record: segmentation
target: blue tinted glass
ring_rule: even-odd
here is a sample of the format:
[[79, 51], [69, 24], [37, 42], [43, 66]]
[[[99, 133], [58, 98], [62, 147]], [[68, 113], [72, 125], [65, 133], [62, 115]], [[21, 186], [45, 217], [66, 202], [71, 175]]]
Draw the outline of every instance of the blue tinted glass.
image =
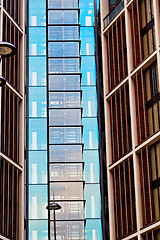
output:
[[42, 1], [36, 0], [29, 0], [29, 26], [45, 26], [46, 24], [46, 0], [40, 0]]
[[95, 53], [95, 46], [94, 31], [94, 27], [81, 27], [80, 30], [81, 47], [81, 55], [94, 55]]
[[58, 24], [78, 24], [78, 10], [62, 10], [64, 11], [60, 10], [55, 10], [53, 11], [48, 11], [48, 24], [53, 24], [51, 25]]
[[86, 221], [85, 229], [86, 239], [90, 240], [97, 239], [95, 240], [100, 240], [104, 239], [102, 237], [102, 228], [101, 219], [96, 219], [92, 220], [88, 219]]
[[34, 220], [30, 220], [29, 223], [29, 240], [43, 240], [48, 239], [48, 220], [40, 220], [36, 221]]
[[40, 119], [29, 119], [29, 150], [47, 150], [47, 119], [43, 119], [44, 118]]
[[80, 12], [80, 22], [81, 26], [94, 26], [94, 0], [79, 0], [79, 6], [81, 11]]
[[32, 86], [46, 86], [46, 57], [29, 57], [29, 85]]
[[88, 183], [99, 183], [100, 179], [99, 178], [99, 170], [100, 172], [99, 165], [99, 154], [98, 150], [84, 150], [83, 153], [83, 161], [85, 162], [84, 169], [85, 182]]
[[48, 0], [48, 8], [53, 8], [57, 9], [70, 8], [70, 9], [74, 8], [78, 8], [78, 0], [64, 0], [66, 1], [62, 0]]
[[47, 152], [45, 151], [29, 151], [29, 184], [38, 184], [47, 183]]
[[78, 58], [68, 58], [70, 59], [65, 58], [63, 59], [49, 59], [48, 64], [49, 69], [49, 73], [79, 73], [80, 69], [80, 59]]
[[48, 49], [48, 53], [49, 57], [79, 57], [79, 42], [49, 42]]
[[96, 85], [96, 72], [95, 57], [93, 56], [88, 56], [84, 57], [84, 55], [81, 59], [81, 73], [83, 73], [82, 76], [82, 85]]
[[48, 190], [48, 185], [30, 185], [29, 188], [29, 219], [47, 219], [48, 217], [48, 209], [47, 211], [46, 207], [48, 204], [48, 193], [47, 188]]
[[47, 117], [47, 91], [46, 87], [30, 87], [29, 90], [29, 117]]
[[29, 55], [46, 55], [46, 28], [44, 27], [30, 27], [29, 30]]
[[82, 93], [82, 100], [83, 114], [84, 118], [86, 116], [92, 117], [90, 116], [97, 116], [97, 100], [96, 95], [97, 97], [96, 91], [96, 87], [83, 87], [81, 88], [83, 92]]
[[83, 118], [82, 121], [82, 125], [84, 126], [83, 133], [84, 145], [84, 149], [98, 149], [98, 128], [97, 119], [95, 118]]
[[48, 29], [48, 40], [78, 40], [79, 38], [79, 26], [49, 26]]
[[85, 200], [86, 198], [86, 207], [85, 205], [86, 211], [86, 218], [100, 218], [101, 216], [101, 208], [100, 191], [100, 185], [98, 184], [85, 184], [84, 195]]

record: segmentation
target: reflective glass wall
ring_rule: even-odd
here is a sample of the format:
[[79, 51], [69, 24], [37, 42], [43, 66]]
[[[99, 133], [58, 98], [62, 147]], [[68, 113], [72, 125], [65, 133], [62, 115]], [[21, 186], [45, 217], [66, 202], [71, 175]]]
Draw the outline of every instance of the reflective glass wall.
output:
[[[54, 239], [54, 232], [55, 230], [57, 239], [71, 240], [72, 239], [81, 240], [85, 239], [84, 232], [85, 227], [84, 216], [84, 179], [83, 177], [84, 167], [82, 159], [82, 134], [83, 130], [82, 123], [82, 110], [81, 106], [82, 94], [80, 86], [81, 82], [80, 65], [80, 41], [79, 34], [80, 30], [79, 21], [79, 17], [78, 0], [49, 0], [48, 3], [47, 17], [48, 21], [47, 32], [48, 39], [47, 43], [48, 69], [48, 119], [49, 153], [49, 162], [48, 166], [49, 172], [49, 203], [55, 202], [61, 205], [61, 209], [55, 212], [55, 222], [54, 219], [53, 212], [50, 212], [49, 219], [49, 239]], [[56, 231], [54, 228], [54, 223], [56, 226]]]
[[47, 97], [46, 74], [46, 0], [29, 0], [28, 3], [29, 7], [28, 12], [28, 46], [29, 48], [27, 54], [28, 76], [26, 83], [27, 87], [27, 121], [28, 131], [27, 153], [28, 159], [27, 164], [28, 166], [27, 171], [28, 173], [26, 177], [27, 181], [27, 204], [28, 208], [27, 215], [27, 239], [32, 240], [48, 240], [48, 213], [46, 209], [48, 202], [48, 195], [47, 158]]
[[[96, 73], [95, 50], [95, 38], [94, 15], [94, 0], [79, 0], [80, 16], [80, 29], [81, 51], [81, 66], [82, 80], [81, 84], [82, 94], [82, 104], [83, 110], [82, 123], [84, 128], [83, 130], [84, 152], [83, 150], [84, 172], [85, 181], [84, 194], [84, 199], [86, 200], [85, 209], [85, 219], [86, 217], [85, 233], [86, 239], [93, 240], [102, 240], [101, 211], [101, 204], [100, 181], [99, 152], [98, 124], [97, 119], [97, 102], [96, 79]], [[99, 6], [98, 1], [97, 2], [97, 6]]]

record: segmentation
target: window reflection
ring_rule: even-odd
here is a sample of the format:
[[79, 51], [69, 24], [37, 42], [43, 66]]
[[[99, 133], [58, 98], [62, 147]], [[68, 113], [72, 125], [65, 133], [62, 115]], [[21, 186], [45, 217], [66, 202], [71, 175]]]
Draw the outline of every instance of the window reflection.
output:
[[50, 91], [59, 90], [80, 90], [80, 75], [50, 75], [49, 78], [49, 89]]
[[48, 52], [48, 56], [51, 57], [78, 57], [79, 55], [79, 42], [49, 42], [48, 47], [49, 45]]
[[80, 92], [56, 92], [52, 93], [49, 93], [49, 108], [78, 108], [80, 107], [80, 103], [81, 97]]
[[78, 40], [79, 38], [79, 26], [49, 26], [48, 29], [48, 40]]
[[52, 10], [48, 11], [48, 24], [53, 24], [51, 25], [58, 24], [65, 24], [63, 25], [70, 24], [78, 24], [78, 11], [76, 10], [57, 10], [51, 11]]
[[48, 62], [49, 71], [50, 75], [52, 73], [79, 73], [80, 71], [80, 59], [78, 58], [71, 58], [67, 59], [68, 58], [64, 59], [49, 59]]
[[60, 8], [61, 9], [66, 8], [70, 8], [70, 9], [74, 8], [78, 8], [78, 0], [48, 0], [48, 8], [54, 8], [56, 9]]
[[49, 152], [50, 156], [49, 158], [50, 162], [82, 162], [82, 145], [50, 145], [49, 148]]

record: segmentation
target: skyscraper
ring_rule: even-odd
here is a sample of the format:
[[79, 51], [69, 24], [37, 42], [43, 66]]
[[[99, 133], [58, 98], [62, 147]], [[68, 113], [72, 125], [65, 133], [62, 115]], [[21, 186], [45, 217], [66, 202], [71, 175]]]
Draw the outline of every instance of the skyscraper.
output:
[[[5, 42], [12, 44], [16, 47], [16, 52], [14, 56], [0, 56], [0, 78], [2, 77], [6, 79], [5, 85], [0, 87], [0, 239], [24, 239], [24, 99], [25, 95], [24, 86], [24, 38], [25, 34], [24, 7], [24, 1], [12, 0], [7, 1], [5, 0], [0, 0], [0, 43]], [[1, 46], [1, 54], [5, 54], [3, 47]], [[10, 48], [6, 50], [10, 52]]]
[[160, 68], [159, 62], [160, 58], [159, 51], [160, 37], [160, 1], [136, 0], [105, 1], [101, 0], [101, 22], [103, 67], [104, 98], [106, 133], [106, 152], [107, 166], [108, 188], [109, 210], [110, 239], [160, 240], [160, 212], [159, 189], [160, 184], [159, 179], [160, 149], [160, 123], [159, 108], [160, 76], [159, 72]]
[[27, 127], [27, 148], [26, 154], [27, 158], [26, 185], [26, 239], [38, 240], [45, 239], [54, 239], [54, 225], [53, 212], [47, 212], [46, 207], [50, 203], [55, 202], [59, 203], [62, 208], [56, 212], [56, 234], [58, 239], [83, 239], [98, 240], [102, 239], [101, 215], [100, 179], [99, 158], [99, 147], [97, 115], [96, 74], [95, 49], [95, 38], [94, 25], [95, 13], [94, 9], [95, 5], [93, 0], [58, 0], [44, 0], [40, 2], [36, 0], [28, 1], [28, 13], [27, 34], [28, 38], [27, 63], [27, 113], [26, 117]]

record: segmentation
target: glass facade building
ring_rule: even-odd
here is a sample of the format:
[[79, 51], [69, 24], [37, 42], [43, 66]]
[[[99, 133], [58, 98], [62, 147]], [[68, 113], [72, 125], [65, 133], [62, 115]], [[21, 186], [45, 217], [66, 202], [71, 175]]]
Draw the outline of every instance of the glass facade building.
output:
[[37, 0], [28, 0], [28, 46], [29, 46], [27, 58], [28, 67], [27, 90], [27, 104], [28, 108], [27, 115], [28, 134], [27, 149], [27, 162], [26, 187], [27, 193], [26, 224], [27, 228], [26, 235], [26, 239], [35, 240], [54, 239], [54, 225], [53, 212], [47, 212], [46, 207], [50, 203], [55, 202], [59, 203], [62, 208], [56, 212], [55, 216], [56, 220], [56, 234], [58, 239], [70, 240], [71, 239], [81, 240], [85, 239], [94, 240], [102, 240], [101, 213], [100, 181], [99, 164], [99, 147], [97, 113], [96, 72], [95, 51], [94, 4], [94, 0], [58, 0], [42, 0], [39, 5]]

